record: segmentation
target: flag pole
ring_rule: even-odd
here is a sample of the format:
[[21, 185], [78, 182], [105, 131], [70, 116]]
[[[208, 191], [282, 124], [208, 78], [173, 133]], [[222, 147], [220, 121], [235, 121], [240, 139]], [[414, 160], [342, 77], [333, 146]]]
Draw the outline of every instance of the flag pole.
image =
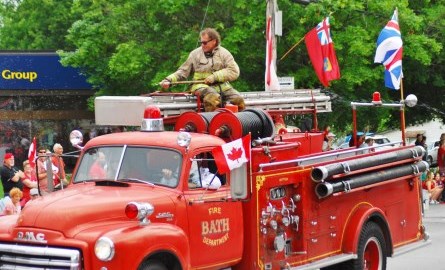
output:
[[404, 100], [403, 82], [403, 78], [402, 77], [400, 81], [400, 85], [401, 101], [402, 105], [400, 108], [401, 118], [401, 122], [402, 140], [402, 145], [404, 146], [406, 145], [405, 130], [405, 123]]
[[299, 41], [290, 48], [279, 60], [281, 61], [282, 60], [297, 46], [304, 40], [304, 37], [302, 37]]
[[[403, 79], [403, 73], [400, 79], [400, 87], [401, 101], [403, 106], [401, 106], [401, 121], [402, 139], [402, 145], [405, 146], [406, 144], [405, 124], [405, 113], [404, 109], [405, 105], [404, 100]], [[397, 24], [398, 22], [398, 9], [396, 6], [395, 10], [397, 13]]]

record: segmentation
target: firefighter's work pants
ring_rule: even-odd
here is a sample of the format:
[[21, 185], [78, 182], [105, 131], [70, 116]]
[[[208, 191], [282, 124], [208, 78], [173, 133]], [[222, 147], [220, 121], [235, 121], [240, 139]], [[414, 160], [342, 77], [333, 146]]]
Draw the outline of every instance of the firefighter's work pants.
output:
[[[221, 106], [221, 98], [218, 87], [214, 88], [215, 87], [206, 87], [204, 88], [200, 88], [195, 91], [195, 95], [198, 92], [200, 97], [203, 102], [205, 111], [210, 112], [214, 111]], [[237, 90], [232, 88], [222, 91], [223, 97], [223, 102], [224, 104], [228, 102], [234, 105], [238, 106], [238, 111], [241, 111], [245, 109], [245, 104], [243, 98]]]

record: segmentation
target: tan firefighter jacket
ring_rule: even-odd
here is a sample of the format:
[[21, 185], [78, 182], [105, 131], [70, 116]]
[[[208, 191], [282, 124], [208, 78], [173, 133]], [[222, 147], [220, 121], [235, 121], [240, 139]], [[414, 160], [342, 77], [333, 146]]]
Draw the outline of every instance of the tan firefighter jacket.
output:
[[[203, 80], [212, 74], [215, 76], [215, 84], [211, 86], [218, 90], [220, 85], [222, 91], [232, 88], [229, 82], [236, 80], [239, 76], [240, 72], [238, 64], [235, 61], [231, 53], [226, 49], [218, 45], [213, 51], [213, 55], [207, 59], [201, 47], [194, 50], [189, 54], [188, 58], [179, 68], [176, 72], [168, 76], [167, 79], [173, 82], [186, 80], [193, 72], [193, 80]], [[193, 84], [190, 90], [193, 92], [197, 89], [205, 87], [209, 85], [203, 84]]]

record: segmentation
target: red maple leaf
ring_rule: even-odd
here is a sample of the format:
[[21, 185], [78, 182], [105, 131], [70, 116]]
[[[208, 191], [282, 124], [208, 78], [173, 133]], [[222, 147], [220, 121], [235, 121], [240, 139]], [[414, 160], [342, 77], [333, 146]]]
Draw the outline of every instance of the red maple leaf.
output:
[[230, 160], [235, 161], [235, 160], [238, 161], [238, 159], [242, 157], [243, 152], [241, 148], [238, 148], [232, 147], [232, 150], [227, 155], [227, 156]]

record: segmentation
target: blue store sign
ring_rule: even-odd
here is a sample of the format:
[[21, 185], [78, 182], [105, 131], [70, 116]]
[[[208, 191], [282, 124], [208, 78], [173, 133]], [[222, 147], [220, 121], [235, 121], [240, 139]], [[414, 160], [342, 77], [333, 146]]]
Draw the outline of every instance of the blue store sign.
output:
[[60, 57], [56, 54], [40, 54], [14, 53], [10, 54], [0, 53], [0, 90], [91, 90], [92, 86], [86, 81], [86, 77], [79, 72], [79, 70], [71, 67], [64, 67], [60, 62]]

